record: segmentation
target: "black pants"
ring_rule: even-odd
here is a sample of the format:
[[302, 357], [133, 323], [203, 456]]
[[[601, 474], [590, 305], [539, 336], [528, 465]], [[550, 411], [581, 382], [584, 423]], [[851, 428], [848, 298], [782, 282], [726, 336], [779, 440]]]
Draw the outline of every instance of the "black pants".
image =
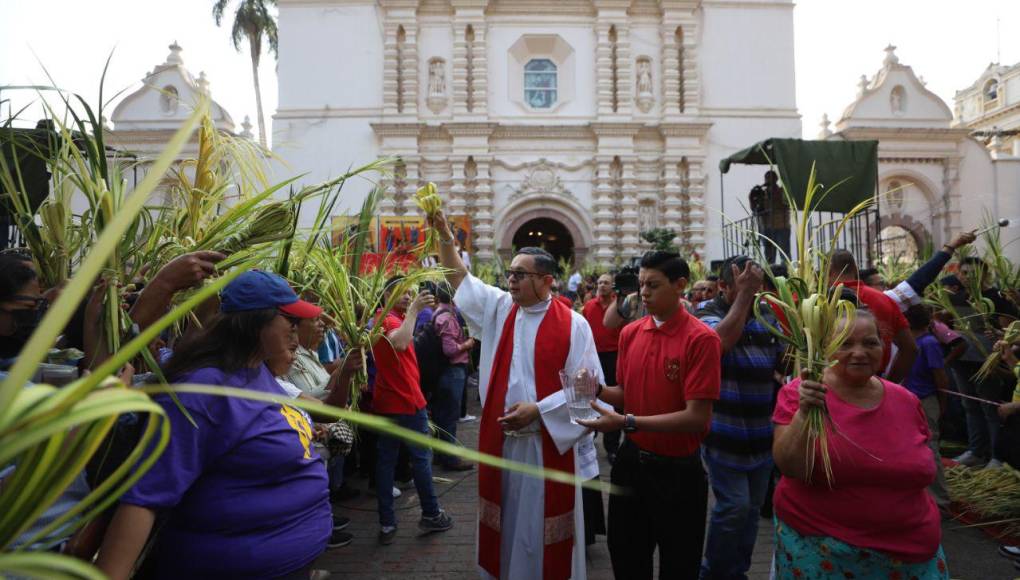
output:
[[[606, 386], [616, 386], [616, 381], [617, 351], [597, 352], [605, 379]], [[621, 431], [617, 430], [604, 433], [603, 444], [607, 454], [614, 455], [617, 453], [621, 436]], [[623, 411], [617, 407], [616, 412]]]
[[624, 488], [624, 494], [610, 495], [608, 543], [615, 578], [640, 580], [651, 579], [653, 575], [653, 552], [659, 548], [660, 579], [698, 579], [704, 543], [708, 496], [708, 482], [698, 453], [680, 460], [666, 461], [642, 458], [636, 445], [628, 440], [621, 446], [611, 472], [612, 485]]

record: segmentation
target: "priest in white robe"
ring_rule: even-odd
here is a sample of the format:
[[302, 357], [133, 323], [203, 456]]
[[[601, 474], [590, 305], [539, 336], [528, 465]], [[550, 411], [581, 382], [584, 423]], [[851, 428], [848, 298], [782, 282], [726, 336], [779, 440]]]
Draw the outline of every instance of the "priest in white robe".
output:
[[[454, 300], [473, 335], [482, 342], [479, 387], [483, 408], [479, 450], [503, 454], [502, 458], [532, 465], [573, 471], [583, 481], [599, 475], [593, 436], [584, 428], [571, 422], [557, 374], [561, 368], [573, 373], [584, 367], [604, 382], [591, 330], [585, 318], [554, 300], [551, 291], [556, 262], [549, 254], [536, 248], [524, 249], [515, 256], [507, 273], [508, 292], [485, 284], [468, 273], [457, 252], [445, 216], [440, 212], [431, 220], [440, 240], [440, 264], [452, 271], [446, 278], [457, 291]], [[564, 580], [586, 579], [583, 512], [580, 486], [565, 490], [564, 485], [510, 471], [496, 472], [497, 481], [486, 480], [488, 467], [480, 467], [479, 566], [483, 578]], [[485, 448], [502, 439], [493, 452]], [[499, 397], [503, 398], [502, 408], [494, 408]]]

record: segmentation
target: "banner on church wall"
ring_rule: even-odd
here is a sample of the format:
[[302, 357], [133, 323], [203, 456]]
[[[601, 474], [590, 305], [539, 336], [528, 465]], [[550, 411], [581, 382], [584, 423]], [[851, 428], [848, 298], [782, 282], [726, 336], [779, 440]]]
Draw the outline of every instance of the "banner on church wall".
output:
[[[338, 246], [343, 241], [344, 236], [356, 233], [359, 220], [359, 216], [334, 216], [331, 221], [332, 231], [332, 242], [334, 246]], [[370, 224], [368, 232], [369, 238], [367, 242], [366, 250], [370, 252], [377, 251], [378, 233], [378, 218], [373, 218]]]
[[[419, 244], [424, 242], [426, 237], [426, 225], [424, 216], [383, 216], [379, 218], [378, 250], [383, 252], [400, 251], [410, 251]], [[469, 253], [473, 253], [473, 242], [470, 219], [468, 215], [447, 216], [455, 237], [461, 248], [466, 249]]]

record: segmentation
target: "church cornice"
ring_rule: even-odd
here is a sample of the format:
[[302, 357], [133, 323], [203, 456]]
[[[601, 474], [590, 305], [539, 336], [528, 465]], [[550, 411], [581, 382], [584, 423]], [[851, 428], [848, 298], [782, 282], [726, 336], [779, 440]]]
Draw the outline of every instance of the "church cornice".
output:
[[393, 122], [381, 122], [377, 123], [369, 123], [375, 133], [381, 137], [401, 137], [418, 136], [426, 125], [422, 123]]
[[663, 123], [658, 126], [660, 133], [665, 137], [702, 137], [706, 135], [713, 125], [713, 123]]
[[967, 138], [970, 134], [970, 129], [964, 128], [899, 127], [874, 127], [861, 126], [857, 127], [849, 127], [841, 130], [836, 134], [848, 139], [864, 139], [922, 141], [955, 141]]
[[647, 125], [643, 123], [622, 122], [616, 123], [596, 122], [598, 123], [591, 123], [591, 129], [598, 137], [631, 137], [635, 135]]
[[1020, 111], [1020, 102], [1002, 107], [976, 117], [963, 121], [966, 127], [974, 128], [978, 125], [994, 124], [995, 122], [1000, 120], [1004, 117], [1012, 116]]
[[486, 13], [493, 16], [514, 15], [530, 16], [539, 15], [580, 15], [593, 17], [596, 13], [591, 0], [557, 0], [553, 1], [547, 0], [491, 0], [488, 5]]
[[559, 125], [499, 125], [492, 131], [491, 138], [514, 139], [591, 139], [593, 136], [591, 127], [586, 125], [571, 125], [567, 126]]
[[442, 125], [451, 136], [460, 137], [475, 137], [490, 136], [498, 126], [498, 123], [479, 122], [475, 123], [469, 122], [453, 122]]

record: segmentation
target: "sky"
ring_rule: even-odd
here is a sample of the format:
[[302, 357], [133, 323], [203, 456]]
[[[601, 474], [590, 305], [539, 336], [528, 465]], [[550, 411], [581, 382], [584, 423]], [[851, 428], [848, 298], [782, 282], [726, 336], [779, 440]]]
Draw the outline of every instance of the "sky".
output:
[[[107, 98], [123, 88], [137, 89], [146, 73], [164, 61], [174, 40], [182, 46], [184, 64], [194, 75], [205, 70], [214, 99], [227, 109], [238, 125], [247, 114], [255, 125], [255, 101], [247, 46], [236, 52], [229, 37], [229, 20], [217, 29], [211, 15], [212, 0], [0, 0], [0, 85], [49, 84], [43, 65], [58, 85], [96, 102], [100, 75], [107, 57], [113, 52], [104, 92]], [[799, 0], [794, 11], [797, 103], [802, 116], [805, 137], [814, 139], [823, 112], [834, 121], [855, 96], [859, 75], [872, 75], [880, 68], [886, 44], [895, 44], [901, 63], [911, 66], [951, 108], [954, 93], [972, 84], [991, 61], [1014, 65], [1020, 60], [1020, 0]], [[265, 55], [260, 70], [266, 118], [269, 123], [278, 100], [274, 58]], [[11, 99], [15, 111], [35, 98], [31, 91], [3, 91], [0, 100]], [[10, 104], [0, 104], [0, 118], [8, 118]]]

